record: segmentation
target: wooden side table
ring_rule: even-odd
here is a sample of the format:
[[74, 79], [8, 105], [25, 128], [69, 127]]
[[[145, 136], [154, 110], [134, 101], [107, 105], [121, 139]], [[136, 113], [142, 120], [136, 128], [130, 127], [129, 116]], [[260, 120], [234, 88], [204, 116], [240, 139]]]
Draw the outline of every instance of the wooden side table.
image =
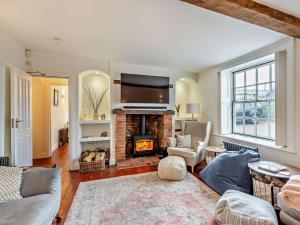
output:
[[[269, 161], [259, 161], [255, 162], [249, 163], [248, 164], [253, 181], [254, 196], [262, 198], [268, 201], [272, 204], [274, 208], [277, 208], [277, 195], [280, 191], [282, 187], [288, 180], [291, 175], [295, 175], [300, 174], [300, 169], [298, 169], [289, 165], [277, 163]], [[277, 165], [286, 167], [286, 170], [281, 171], [277, 173], [275, 173], [258, 168], [260, 164], [261, 166], [266, 164], [271, 165]]]
[[208, 165], [217, 155], [221, 153], [226, 152], [226, 149], [217, 147], [218, 146], [208, 146], [205, 148], [206, 152], [206, 161]]

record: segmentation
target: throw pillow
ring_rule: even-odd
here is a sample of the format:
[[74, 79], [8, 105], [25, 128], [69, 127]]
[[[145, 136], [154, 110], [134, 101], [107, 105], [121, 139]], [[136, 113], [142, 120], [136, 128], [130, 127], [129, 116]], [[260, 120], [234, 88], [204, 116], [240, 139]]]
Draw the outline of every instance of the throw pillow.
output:
[[22, 180], [22, 176], [23, 170], [22, 168], [12, 167], [8, 167], [0, 166], [0, 203], [7, 202], [7, 201], [21, 199], [22, 197], [20, 193], [20, 191]]
[[192, 144], [192, 140], [191, 135], [178, 135], [176, 136], [177, 142], [177, 143], [176, 147], [183, 148], [191, 148]]

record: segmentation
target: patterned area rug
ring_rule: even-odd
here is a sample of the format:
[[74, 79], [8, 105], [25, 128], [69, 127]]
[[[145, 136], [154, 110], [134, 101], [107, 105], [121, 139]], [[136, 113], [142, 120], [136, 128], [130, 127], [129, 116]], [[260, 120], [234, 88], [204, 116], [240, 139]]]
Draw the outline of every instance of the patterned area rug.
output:
[[160, 161], [158, 156], [150, 156], [148, 157], [143, 157], [131, 158], [117, 163], [118, 170], [119, 169], [133, 168], [137, 167], [153, 165], [158, 165], [159, 161]]
[[168, 225], [210, 225], [215, 224], [213, 217], [214, 208], [219, 197], [217, 194], [195, 177], [189, 173], [184, 181], [164, 181], [159, 179], [156, 172], [147, 173], [86, 182], [81, 183], [77, 191], [66, 221], [65, 225], [145, 225], [156, 225], [161, 224]]

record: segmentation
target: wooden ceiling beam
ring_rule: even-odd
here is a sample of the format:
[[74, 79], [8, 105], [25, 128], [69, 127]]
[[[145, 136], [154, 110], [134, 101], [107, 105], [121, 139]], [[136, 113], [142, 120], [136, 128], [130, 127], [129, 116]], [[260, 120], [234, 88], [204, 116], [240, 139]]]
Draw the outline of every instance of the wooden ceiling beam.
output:
[[181, 0], [181, 1], [189, 3], [227, 16], [253, 24], [267, 28], [287, 35], [295, 37], [300, 38], [300, 18], [259, 3], [252, 0]]

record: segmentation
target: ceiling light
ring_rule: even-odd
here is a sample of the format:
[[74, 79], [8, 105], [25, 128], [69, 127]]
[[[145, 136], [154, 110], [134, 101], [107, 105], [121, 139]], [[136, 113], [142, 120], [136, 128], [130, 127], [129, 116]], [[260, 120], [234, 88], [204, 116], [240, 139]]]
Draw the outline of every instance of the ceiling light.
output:
[[58, 37], [53, 37], [55, 38], [52, 38], [55, 44], [59, 45], [64, 43], [62, 39]]
[[182, 78], [181, 77], [181, 81], [184, 81], [186, 79]]

